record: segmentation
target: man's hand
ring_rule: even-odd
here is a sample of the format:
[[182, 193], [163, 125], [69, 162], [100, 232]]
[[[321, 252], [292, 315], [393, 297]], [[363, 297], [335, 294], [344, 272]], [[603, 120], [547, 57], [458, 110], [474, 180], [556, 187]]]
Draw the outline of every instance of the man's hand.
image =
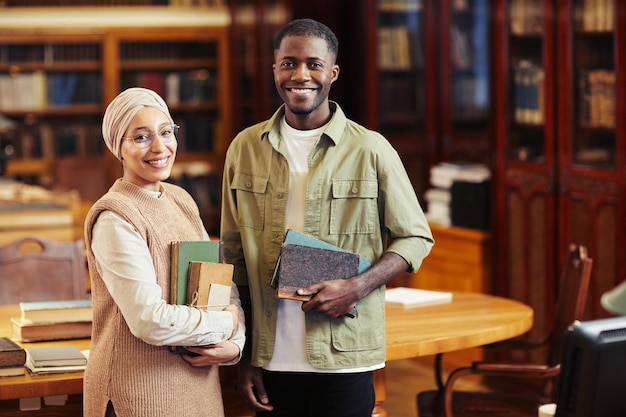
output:
[[337, 280], [322, 281], [318, 283], [298, 290], [298, 295], [313, 295], [312, 299], [303, 303], [302, 310], [306, 312], [313, 310], [331, 317], [336, 318], [340, 317], [351, 311], [355, 306], [359, 298], [357, 292], [358, 288], [354, 279], [341, 279]]
[[272, 411], [274, 407], [269, 404], [269, 400], [263, 383], [261, 369], [257, 367], [252, 366], [249, 358], [242, 358], [242, 359], [237, 366], [238, 374], [238, 380], [239, 390], [245, 402], [249, 408], [255, 411]]
[[199, 356], [194, 356], [182, 354], [182, 358], [191, 365], [195, 367], [200, 367], [214, 365], [231, 361], [235, 359], [239, 356], [240, 350], [236, 344], [228, 340], [216, 344], [205, 346], [199, 346], [195, 347], [191, 346], [185, 347], [185, 349]]

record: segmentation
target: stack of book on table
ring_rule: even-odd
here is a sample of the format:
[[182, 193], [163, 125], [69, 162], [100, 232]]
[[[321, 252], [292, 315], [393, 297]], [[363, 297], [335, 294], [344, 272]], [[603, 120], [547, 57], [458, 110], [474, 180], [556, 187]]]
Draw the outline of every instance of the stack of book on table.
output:
[[6, 337], [0, 337], [0, 377], [17, 376], [24, 375], [25, 371], [26, 353], [24, 349], [12, 340]]
[[57, 340], [91, 338], [92, 316], [92, 300], [64, 300], [59, 301], [23, 302], [19, 303], [21, 314], [20, 318], [11, 318], [11, 323], [13, 335], [16, 340], [24, 342], [31, 342]]
[[26, 347], [26, 366], [32, 374], [47, 374], [56, 373], [79, 372], [85, 369], [87, 362], [88, 351], [80, 351], [76, 346], [70, 345], [51, 345], [47, 346]]

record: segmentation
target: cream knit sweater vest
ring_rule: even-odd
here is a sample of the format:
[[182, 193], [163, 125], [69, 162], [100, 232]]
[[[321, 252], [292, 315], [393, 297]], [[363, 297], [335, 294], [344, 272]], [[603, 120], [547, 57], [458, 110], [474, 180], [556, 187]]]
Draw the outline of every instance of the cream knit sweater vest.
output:
[[109, 210], [115, 212], [135, 227], [146, 241], [154, 262], [158, 283], [162, 288], [166, 301], [169, 295], [170, 242], [177, 240], [201, 240], [203, 228], [197, 206], [189, 194], [179, 187], [164, 182], [162, 195], [158, 198], [152, 197], [136, 186], [118, 179], [106, 195], [96, 202], [88, 214], [85, 223], [85, 239], [91, 279], [94, 314], [90, 358], [84, 381], [84, 417], [104, 417], [107, 404], [111, 400], [118, 417], [224, 416], [217, 366], [199, 368], [191, 367], [178, 356], [170, 352], [169, 348], [150, 345], [133, 336], [116, 306], [97, 271], [91, 245], [91, 233], [94, 222], [102, 211]]

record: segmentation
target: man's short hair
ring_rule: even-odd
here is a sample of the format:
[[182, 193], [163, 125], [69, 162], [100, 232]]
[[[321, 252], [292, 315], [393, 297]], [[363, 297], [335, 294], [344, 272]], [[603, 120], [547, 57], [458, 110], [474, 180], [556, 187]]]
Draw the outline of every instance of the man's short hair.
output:
[[332, 30], [324, 24], [312, 19], [304, 18], [306, 19], [297, 19], [288, 23], [281, 28], [276, 37], [274, 43], [274, 49], [278, 50], [283, 39], [284, 38], [290, 36], [313, 36], [325, 40], [329, 50], [336, 58], [338, 54], [338, 41]]

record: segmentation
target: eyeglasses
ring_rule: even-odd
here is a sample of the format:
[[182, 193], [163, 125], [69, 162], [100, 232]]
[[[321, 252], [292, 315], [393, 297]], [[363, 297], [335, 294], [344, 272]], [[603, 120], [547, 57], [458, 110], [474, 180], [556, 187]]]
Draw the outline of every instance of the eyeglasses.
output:
[[151, 133], [141, 133], [134, 137], [124, 137], [121, 139], [132, 141], [137, 147], [142, 148], [147, 148], [152, 144], [153, 140], [152, 138], [156, 135], [160, 137], [162, 142], [166, 143], [176, 139], [175, 137], [179, 130], [180, 126], [175, 124], [167, 125], [160, 128], [160, 131]]

